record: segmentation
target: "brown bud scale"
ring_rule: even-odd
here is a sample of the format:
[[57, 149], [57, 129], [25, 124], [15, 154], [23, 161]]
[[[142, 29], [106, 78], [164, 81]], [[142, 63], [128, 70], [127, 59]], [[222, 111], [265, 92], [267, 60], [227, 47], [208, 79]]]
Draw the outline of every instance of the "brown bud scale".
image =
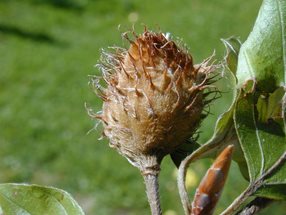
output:
[[225, 183], [227, 177], [231, 162], [232, 154], [234, 146], [233, 145], [229, 145], [222, 151], [216, 159], [213, 164], [208, 170], [206, 174], [200, 183], [200, 184], [196, 191], [194, 199], [192, 203], [192, 208], [191, 215], [212, 215], [214, 211], [216, 205], [219, 199]]

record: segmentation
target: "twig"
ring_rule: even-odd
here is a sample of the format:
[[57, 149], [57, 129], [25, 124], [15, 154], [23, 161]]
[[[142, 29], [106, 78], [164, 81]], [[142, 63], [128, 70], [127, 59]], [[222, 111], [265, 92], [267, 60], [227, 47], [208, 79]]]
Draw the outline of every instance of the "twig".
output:
[[265, 179], [271, 175], [279, 168], [285, 163], [286, 159], [286, 152], [284, 152], [280, 158], [273, 164], [271, 168], [270, 168], [263, 174], [257, 179], [249, 185], [243, 193], [241, 193], [241, 195], [233, 201], [233, 202], [225, 211], [220, 214], [223, 215], [229, 215], [234, 213], [248, 197], [254, 194], [264, 183]]
[[180, 197], [183, 207], [185, 214], [185, 215], [189, 215], [191, 213], [192, 209], [189, 199], [187, 191], [185, 184], [186, 176], [187, 169], [190, 164], [194, 161], [210, 151], [218, 145], [216, 144], [205, 144], [199, 148], [190, 155], [185, 158], [181, 163], [178, 172], [178, 188]]
[[243, 208], [242, 210], [235, 214], [238, 215], [253, 215], [257, 213], [261, 210], [263, 209], [273, 202], [273, 200], [266, 198], [257, 197]]
[[145, 182], [146, 188], [146, 192], [150, 206], [152, 215], [162, 215], [162, 213], [160, 205], [159, 186], [158, 179], [158, 174], [144, 174], [143, 177]]

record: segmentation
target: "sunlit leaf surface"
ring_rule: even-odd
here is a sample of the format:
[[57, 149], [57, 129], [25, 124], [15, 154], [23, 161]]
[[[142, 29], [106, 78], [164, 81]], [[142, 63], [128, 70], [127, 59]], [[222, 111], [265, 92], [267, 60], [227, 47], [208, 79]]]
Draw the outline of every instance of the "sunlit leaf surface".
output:
[[2, 209], [2, 213], [6, 215], [35, 215], [39, 214], [46, 215], [85, 215], [80, 207], [70, 195], [66, 192], [57, 188], [37, 186], [38, 185], [12, 184], [0, 184], [0, 208]]
[[[280, 157], [286, 151], [285, 125], [283, 99], [283, 95], [285, 98], [286, 56], [286, 0], [264, 0], [254, 27], [246, 42], [242, 45], [239, 56], [237, 75], [239, 86], [244, 89], [238, 99], [235, 110], [234, 118], [236, 131], [247, 162], [250, 177], [250, 181], [253, 182], [269, 169]], [[286, 165], [284, 164], [265, 181], [263, 188], [259, 189], [257, 195], [278, 199], [285, 199], [286, 179]]]

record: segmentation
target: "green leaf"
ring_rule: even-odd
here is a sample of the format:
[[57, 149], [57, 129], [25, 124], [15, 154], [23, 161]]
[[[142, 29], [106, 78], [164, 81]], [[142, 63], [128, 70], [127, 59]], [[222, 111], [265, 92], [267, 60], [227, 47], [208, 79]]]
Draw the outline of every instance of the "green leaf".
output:
[[71, 196], [71, 195], [64, 191], [56, 188], [50, 187], [45, 187], [36, 185], [14, 184], [0, 184], [0, 212], [2, 208], [2, 213], [6, 215], [36, 215], [40, 214], [49, 215], [84, 215], [84, 213], [80, 207], [76, 202]]
[[[235, 37], [231, 37], [227, 39], [221, 39], [226, 49], [226, 53], [224, 59], [224, 69], [222, 72], [222, 80], [224, 81], [226, 89], [225, 90], [231, 91], [232, 95], [232, 102], [227, 110], [218, 117], [212, 137], [204, 144], [206, 148], [213, 148], [213, 152], [217, 153], [216, 152], [218, 148], [224, 147], [224, 145], [232, 144], [236, 145], [237, 140], [235, 132], [233, 129], [233, 112], [239, 91], [236, 87], [237, 83], [236, 76], [235, 78], [235, 73], [237, 66], [238, 55], [240, 51], [241, 42]], [[234, 157], [240, 157], [235, 155], [238, 150], [235, 150]]]
[[232, 92], [233, 98], [232, 102], [227, 111], [226, 111], [219, 116], [215, 126], [214, 132], [211, 138], [204, 144], [194, 152], [196, 159], [206, 157], [216, 157], [218, 152], [223, 148], [228, 145], [234, 145], [235, 149], [234, 150], [233, 159], [239, 164], [243, 174], [246, 179], [248, 176], [244, 171], [246, 164], [245, 160], [240, 147], [235, 129], [234, 130], [233, 113], [237, 97], [239, 94], [239, 90], [235, 88], [236, 83], [236, 79], [233, 73], [226, 66], [223, 73], [225, 82], [229, 84], [228, 89], [232, 88]]
[[262, 167], [261, 161], [262, 159], [262, 154], [257, 152], [261, 149], [256, 137], [255, 123], [253, 117], [254, 106], [253, 101], [253, 97], [251, 94], [246, 97], [242, 97], [237, 103], [235, 111], [235, 125], [244, 154], [248, 165], [250, 180], [253, 181], [260, 175]]
[[235, 37], [231, 37], [226, 39], [221, 39], [221, 40], [225, 46], [226, 50], [226, 53], [224, 58], [225, 62], [225, 63], [229, 69], [231, 71], [235, 74], [237, 69], [238, 57], [241, 45], [241, 43], [239, 39]]
[[285, 86], [286, 72], [286, 0], [264, 0], [257, 18], [255, 25], [246, 42], [242, 46], [240, 50], [237, 73], [238, 83], [241, 87], [247, 80], [252, 79], [257, 82], [257, 88], [261, 91], [268, 92], [272, 92], [279, 86]]
[[282, 122], [282, 112], [281, 107], [282, 109], [281, 103], [285, 92], [283, 87], [279, 87], [279, 88], [274, 91], [274, 92], [269, 94], [269, 96], [264, 95], [260, 95], [258, 99], [257, 106], [258, 112], [258, 116], [259, 120], [265, 123], [270, 119], [275, 119]]
[[[236, 131], [247, 163], [250, 180], [252, 183], [273, 166], [273, 165], [286, 150], [285, 105], [283, 105], [285, 98], [286, 66], [286, 0], [264, 0], [262, 5], [254, 27], [247, 40], [241, 47], [239, 55], [237, 71], [238, 87], [243, 90], [237, 101], [234, 113], [234, 119]], [[286, 185], [286, 165], [284, 164], [263, 182], [263, 186], [256, 193], [256, 195], [275, 199], [286, 199], [286, 195], [285, 191]]]
[[264, 185], [263, 189], [258, 190], [256, 193], [257, 196], [264, 196], [262, 197], [278, 200], [285, 200], [286, 198], [286, 184], [276, 184], [278, 185], [273, 184], [271, 185]]
[[[210, 140], [205, 143], [205, 145], [214, 146], [222, 144], [232, 144], [229, 142], [224, 141], [227, 139], [233, 139], [232, 136], [236, 134], [232, 132], [231, 132], [233, 125], [233, 112], [236, 99], [239, 91], [236, 88], [236, 79], [233, 73], [227, 68], [225, 68], [223, 73], [225, 82], [229, 84], [228, 88], [233, 90], [232, 91], [233, 99], [231, 104], [228, 110], [223, 113], [219, 116], [217, 121], [215, 127], [213, 135]], [[234, 140], [235, 142], [235, 137]]]
[[[243, 95], [241, 95], [237, 102], [234, 116], [236, 129], [243, 152], [247, 162], [251, 182], [253, 182], [273, 165], [286, 150], [286, 140], [284, 130], [284, 124], [279, 120], [269, 118], [264, 121], [260, 120], [257, 108], [260, 106], [256, 104], [256, 99], [253, 92]], [[264, 185], [279, 184], [286, 184], [286, 165], [283, 165], [279, 170], [266, 180]], [[268, 111], [263, 111], [264, 113]]]

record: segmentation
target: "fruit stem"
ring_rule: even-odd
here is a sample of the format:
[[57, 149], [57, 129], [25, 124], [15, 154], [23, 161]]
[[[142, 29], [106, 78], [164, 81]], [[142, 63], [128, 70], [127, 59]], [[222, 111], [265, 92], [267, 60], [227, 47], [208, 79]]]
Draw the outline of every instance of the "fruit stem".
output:
[[143, 176], [146, 187], [146, 192], [151, 210], [152, 215], [162, 215], [162, 212], [160, 204], [159, 187], [158, 178], [159, 174], [157, 173], [152, 174], [148, 173], [149, 174], [144, 174]]

